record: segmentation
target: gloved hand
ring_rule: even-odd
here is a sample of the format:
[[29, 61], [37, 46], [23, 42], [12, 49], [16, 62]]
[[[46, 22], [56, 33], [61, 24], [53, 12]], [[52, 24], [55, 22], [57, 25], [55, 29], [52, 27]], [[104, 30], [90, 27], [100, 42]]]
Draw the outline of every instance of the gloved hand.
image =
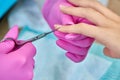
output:
[[[36, 52], [36, 50], [34, 46], [33, 47], [32, 43], [28, 43], [18, 48], [15, 48], [15, 44], [14, 42], [10, 40], [5, 40], [7, 41], [0, 42], [0, 80], [32, 80], [33, 76], [34, 60], [33, 58]], [[11, 38], [17, 39], [18, 35], [18, 27], [16, 26], [14, 27], [8, 32], [4, 38], [13, 37]]]
[[[67, 37], [63, 35], [63, 33], [57, 31], [56, 33], [55, 31], [55, 35], [60, 39], [56, 41], [58, 42], [56, 42], [57, 44], [58, 45], [62, 48], [67, 51], [66, 54], [67, 57], [71, 59], [71, 60], [75, 62], [79, 62], [85, 59], [86, 56], [90, 47], [90, 46], [94, 40], [91, 38], [87, 38], [80, 40], [70, 40], [65, 38]], [[87, 47], [82, 47], [85, 46]], [[76, 37], [75, 39], [77, 39]]]
[[[59, 46], [67, 51], [66, 56], [75, 62], [79, 62], [83, 60], [84, 60], [84, 59], [86, 56], [90, 47], [92, 44], [94, 40], [93, 38], [89, 38], [89, 37], [83, 35], [73, 34], [67, 34], [60, 32], [56, 31], [55, 34], [58, 37], [59, 41], [58, 39], [57, 43]], [[60, 4], [68, 6], [75, 6], [73, 5], [67, 1], [65, 0], [46, 0], [42, 10], [43, 14], [44, 17], [52, 29], [54, 29], [54, 25], [56, 24], [67, 25], [81, 23], [85, 23], [89, 24], [94, 25], [94, 24], [87, 20], [83, 18], [71, 16], [63, 13], [61, 12], [59, 7], [60, 5]]]

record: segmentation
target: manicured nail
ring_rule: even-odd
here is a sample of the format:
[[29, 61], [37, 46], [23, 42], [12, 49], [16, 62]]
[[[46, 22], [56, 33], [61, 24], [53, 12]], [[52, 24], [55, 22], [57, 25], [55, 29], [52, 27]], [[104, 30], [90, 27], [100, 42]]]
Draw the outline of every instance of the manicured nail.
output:
[[68, 6], [60, 5], [60, 9], [66, 8]]
[[58, 29], [63, 26], [61, 25], [55, 24], [54, 27], [55, 25], [55, 29]]

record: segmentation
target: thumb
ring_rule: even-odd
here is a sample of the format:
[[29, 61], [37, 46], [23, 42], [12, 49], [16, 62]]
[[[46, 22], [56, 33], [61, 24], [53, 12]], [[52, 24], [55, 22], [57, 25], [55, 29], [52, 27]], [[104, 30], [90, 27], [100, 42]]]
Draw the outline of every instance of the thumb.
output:
[[[0, 43], [0, 53], [5, 54], [9, 52], [13, 49], [15, 44], [14, 43], [13, 41], [9, 40], [1, 42]], [[19, 27], [15, 26], [9, 30], [5, 36], [3, 40], [7, 38], [10, 38], [17, 39], [18, 35], [18, 31], [19, 33], [18, 28]]]
[[115, 53], [116, 52], [111, 51], [109, 48], [105, 47], [104, 50], [104, 54], [109, 57], [116, 58], [120, 58], [120, 55]]

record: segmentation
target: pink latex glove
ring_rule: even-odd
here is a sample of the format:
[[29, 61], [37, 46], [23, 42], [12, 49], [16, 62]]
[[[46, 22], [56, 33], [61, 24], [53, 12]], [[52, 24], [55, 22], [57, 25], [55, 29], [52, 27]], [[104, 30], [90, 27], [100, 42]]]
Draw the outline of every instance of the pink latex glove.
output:
[[[66, 56], [75, 62], [79, 62], [83, 60], [86, 56], [90, 47], [92, 44], [94, 40], [94, 39], [88, 37], [83, 35], [73, 34], [67, 34], [56, 31], [55, 34], [59, 39], [57, 42], [57, 43], [59, 46], [67, 51]], [[60, 5], [60, 4], [68, 6], [75, 6], [73, 5], [67, 1], [65, 0], [46, 0], [42, 10], [43, 14], [44, 17], [52, 29], [54, 29], [54, 25], [56, 24], [67, 25], [81, 23], [85, 23], [89, 24], [94, 25], [94, 24], [87, 20], [83, 18], [80, 18], [68, 15], [61, 12], [59, 7]]]
[[[15, 49], [15, 45], [14, 42], [9, 40], [9, 42], [7, 39], [6, 41], [0, 42], [0, 80], [32, 80], [33, 76], [34, 60], [33, 58], [36, 52], [36, 50], [34, 46], [33, 47], [32, 43], [28, 43], [20, 47]], [[13, 37], [11, 38], [17, 39], [18, 35], [18, 27], [16, 26], [14, 27], [8, 32], [4, 38]]]

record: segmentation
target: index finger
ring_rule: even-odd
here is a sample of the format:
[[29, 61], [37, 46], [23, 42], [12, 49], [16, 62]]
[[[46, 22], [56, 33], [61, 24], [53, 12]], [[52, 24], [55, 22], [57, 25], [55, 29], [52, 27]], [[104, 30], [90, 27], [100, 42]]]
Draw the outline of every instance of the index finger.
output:
[[64, 25], [58, 25], [54, 26], [58, 28], [59, 27], [61, 28], [57, 29], [62, 32], [70, 33], [83, 34], [83, 35], [97, 39], [99, 38], [103, 38], [102, 34], [104, 34], [102, 30], [103, 29], [98, 26], [91, 25], [83, 23], [78, 23], [80, 24], [68, 25], [70, 26]]

